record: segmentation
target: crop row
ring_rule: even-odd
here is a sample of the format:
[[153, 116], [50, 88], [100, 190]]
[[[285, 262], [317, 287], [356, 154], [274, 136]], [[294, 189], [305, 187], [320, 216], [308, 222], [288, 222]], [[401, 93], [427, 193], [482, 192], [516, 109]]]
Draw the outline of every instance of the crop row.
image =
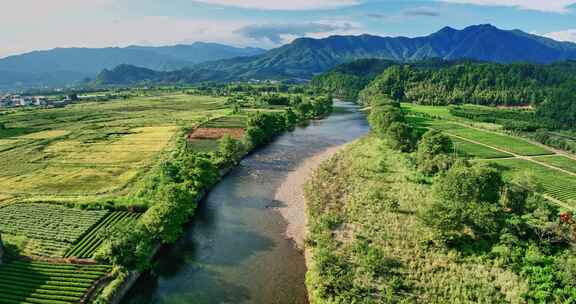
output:
[[13, 204], [0, 208], [0, 230], [8, 234], [23, 235], [35, 239], [56, 241], [73, 243], [106, 215], [109, 211], [89, 211], [70, 208], [62, 206], [46, 204], [24, 203], [22, 204]]
[[59, 304], [78, 303], [83, 296], [96, 280], [103, 276], [110, 271], [109, 266], [101, 265], [82, 265], [60, 264], [52, 264], [40, 262], [33, 262], [13, 261], [0, 266], [0, 303], [9, 303]]
[[84, 237], [78, 241], [76, 245], [69, 250], [63, 257], [90, 258], [102, 243], [105, 237], [105, 231], [120, 224], [125, 224], [129, 222], [137, 220], [140, 214], [136, 213], [122, 212], [112, 212], [98, 224], [88, 233]]

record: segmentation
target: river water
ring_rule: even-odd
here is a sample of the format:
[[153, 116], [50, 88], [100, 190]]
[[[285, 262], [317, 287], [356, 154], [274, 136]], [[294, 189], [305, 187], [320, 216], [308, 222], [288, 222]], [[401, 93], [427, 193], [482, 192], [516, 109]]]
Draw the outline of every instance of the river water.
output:
[[326, 119], [312, 122], [307, 126], [298, 128], [277, 138], [273, 143], [251, 154], [213, 189], [199, 207], [183, 238], [175, 244], [162, 249], [157, 257], [153, 271], [142, 276], [124, 300], [122, 304], [240, 304], [244, 303], [271, 304], [299, 304], [308, 302], [304, 281], [306, 269], [303, 256], [285, 236], [286, 224], [282, 216], [272, 207], [282, 207], [282, 202], [274, 201], [275, 193], [287, 174], [306, 159], [330, 147], [347, 143], [367, 133], [369, 128], [365, 117], [358, 107], [350, 103], [336, 102], [334, 113]]

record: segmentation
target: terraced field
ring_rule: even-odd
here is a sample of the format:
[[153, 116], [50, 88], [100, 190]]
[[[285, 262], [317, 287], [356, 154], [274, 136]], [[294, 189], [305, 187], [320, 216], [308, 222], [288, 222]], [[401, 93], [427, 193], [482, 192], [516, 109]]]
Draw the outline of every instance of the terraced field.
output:
[[92, 258], [93, 255], [102, 243], [106, 237], [105, 232], [109, 229], [119, 225], [124, 225], [137, 220], [141, 214], [136, 213], [120, 212], [111, 212], [83, 237], [77, 241], [75, 245], [67, 251], [64, 257], [68, 258], [69, 257], [84, 259]]
[[[0, 208], [0, 230], [4, 234], [15, 236], [26, 237], [26, 242], [23, 249], [26, 254], [53, 257], [60, 257], [88, 231], [108, 214], [108, 211], [91, 211], [69, 208], [57, 205], [26, 203], [20, 204], [10, 204]], [[6, 239], [9, 243], [10, 238]]]
[[516, 174], [523, 171], [528, 171], [535, 175], [538, 180], [542, 185], [545, 193], [558, 200], [569, 203], [576, 207], [576, 178], [573, 176], [535, 163], [528, 160], [518, 159], [504, 159], [500, 160], [490, 160], [490, 162], [498, 165], [503, 171], [506, 178], [511, 178]]
[[58, 264], [52, 264], [40, 262], [14, 261], [0, 265], [0, 303], [5, 304], [19, 304], [23, 303], [44, 304], [58, 304], [79, 303], [80, 301], [97, 280], [105, 275], [111, 270], [109, 266], [103, 265], [84, 265]]

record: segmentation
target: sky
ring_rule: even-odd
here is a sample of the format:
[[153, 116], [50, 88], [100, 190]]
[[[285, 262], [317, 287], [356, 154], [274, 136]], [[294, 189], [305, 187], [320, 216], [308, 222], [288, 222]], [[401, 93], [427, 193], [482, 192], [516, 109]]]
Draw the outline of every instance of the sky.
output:
[[530, 33], [543, 35], [559, 40], [576, 42], [576, 0], [422, 0], [418, 1], [370, 0], [19, 0], [0, 3], [0, 58], [16, 54], [59, 47], [99, 47], [139, 45], [155, 46], [192, 43], [196, 41], [215, 42], [238, 46], [273, 48], [289, 42], [298, 37], [324, 37], [332, 35], [351, 35], [364, 34], [413, 37], [427, 35], [446, 26], [461, 29], [469, 25], [490, 23], [503, 29], [520, 29]]

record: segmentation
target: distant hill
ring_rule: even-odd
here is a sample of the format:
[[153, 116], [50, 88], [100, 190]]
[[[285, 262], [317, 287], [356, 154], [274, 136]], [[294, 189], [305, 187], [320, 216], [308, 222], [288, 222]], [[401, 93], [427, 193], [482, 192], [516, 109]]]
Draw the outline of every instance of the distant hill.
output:
[[465, 59], [501, 63], [525, 62], [532, 63], [548, 63], [570, 59], [576, 59], [576, 44], [567, 42], [559, 42], [551, 39], [530, 34], [517, 30], [502, 30], [490, 25], [476, 25], [460, 30], [446, 27], [428, 36], [415, 38], [399, 37], [381, 37], [368, 35], [352, 36], [334, 36], [322, 39], [300, 38], [289, 44], [253, 57], [235, 58], [203, 63], [188, 70], [189, 73], [211, 71], [219, 72], [224, 77], [211, 79], [218, 81], [258, 79], [310, 79], [340, 64], [360, 59], [382, 59], [401, 62], [412, 62], [432, 58], [447, 60]]
[[127, 64], [162, 71], [177, 70], [207, 61], [219, 60], [242, 56], [252, 56], [262, 54], [265, 50], [254, 48], [238, 48], [220, 44], [199, 42], [189, 45], [181, 45], [157, 47], [133, 46], [122, 48], [61, 48], [45, 51], [36, 51], [20, 55], [6, 57], [0, 60], [0, 86], [62, 85], [80, 81], [86, 77], [94, 77], [104, 69], [110, 69], [123, 64]]

